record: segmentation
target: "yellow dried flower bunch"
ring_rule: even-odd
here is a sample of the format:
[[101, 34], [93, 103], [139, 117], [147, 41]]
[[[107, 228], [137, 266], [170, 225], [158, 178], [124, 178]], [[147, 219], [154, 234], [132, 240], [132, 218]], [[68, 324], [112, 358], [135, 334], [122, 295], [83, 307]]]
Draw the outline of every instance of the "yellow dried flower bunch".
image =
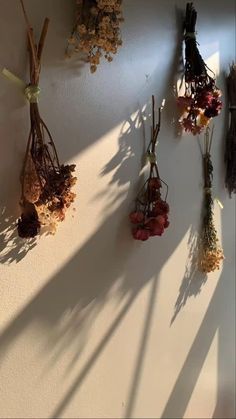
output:
[[122, 11], [122, 0], [76, 0], [77, 8], [76, 23], [68, 42], [66, 56], [71, 57], [72, 53], [81, 51], [87, 55], [87, 59], [90, 64], [90, 69], [93, 74], [96, 70], [102, 56], [106, 58], [109, 63], [113, 60], [113, 55], [117, 53], [118, 49], [122, 44], [120, 29], [120, 24], [123, 20]]
[[215, 247], [217, 248], [211, 250], [207, 248], [203, 250], [200, 260], [200, 270], [205, 273], [208, 273], [213, 272], [220, 269], [220, 265], [224, 258], [223, 250], [219, 247]]

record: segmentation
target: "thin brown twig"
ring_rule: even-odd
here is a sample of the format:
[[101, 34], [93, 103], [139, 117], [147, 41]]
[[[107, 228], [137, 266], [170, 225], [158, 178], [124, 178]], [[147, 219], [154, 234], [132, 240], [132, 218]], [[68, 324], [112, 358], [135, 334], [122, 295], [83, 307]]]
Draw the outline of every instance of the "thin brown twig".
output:
[[40, 64], [43, 50], [45, 42], [46, 36], [47, 36], [48, 28], [50, 21], [48, 18], [45, 18], [44, 24], [42, 30], [40, 38], [38, 45], [38, 51], [37, 56], [39, 64]]
[[29, 20], [28, 15], [27, 15], [23, 0], [20, 0], [20, 2], [25, 20], [26, 22], [27, 29], [29, 41], [31, 49], [33, 62], [35, 69], [35, 73], [37, 74], [36, 81], [38, 78], [39, 66], [38, 62], [36, 49], [35, 47], [33, 34], [31, 26]]
[[60, 165], [58, 155], [56, 149], [55, 144], [53, 140], [52, 136], [48, 128], [42, 119], [40, 117], [40, 121], [43, 126], [45, 129], [49, 137], [51, 146], [52, 146], [56, 159], [56, 162], [58, 166]]

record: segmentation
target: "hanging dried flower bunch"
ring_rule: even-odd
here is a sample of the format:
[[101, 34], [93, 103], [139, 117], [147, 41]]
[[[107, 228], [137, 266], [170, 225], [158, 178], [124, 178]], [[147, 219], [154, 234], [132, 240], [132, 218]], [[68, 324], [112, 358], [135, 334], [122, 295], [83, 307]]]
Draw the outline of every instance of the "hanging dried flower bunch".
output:
[[179, 96], [177, 101], [181, 111], [182, 116], [180, 120], [181, 127], [187, 132], [190, 132], [194, 135], [198, 134], [203, 131], [213, 117], [218, 116], [222, 108], [222, 103], [220, 99], [221, 95], [221, 91], [216, 86], [216, 81], [213, 71], [211, 77], [208, 71], [209, 69], [203, 59], [199, 51], [195, 32], [197, 17], [197, 13], [192, 3], [187, 3], [186, 12], [186, 16], [184, 26], [185, 54], [185, 91], [184, 96]]
[[100, 59], [104, 55], [108, 62], [111, 62], [113, 59], [112, 55], [117, 53], [118, 49], [122, 44], [120, 28], [120, 24], [123, 20], [122, 11], [122, 0], [76, 0], [77, 9], [76, 22], [70, 38], [68, 40], [68, 45], [66, 55], [70, 57], [72, 53], [81, 51], [87, 55], [88, 62], [90, 63], [90, 69], [93, 74], [96, 71], [97, 67], [100, 63]]
[[223, 249], [220, 247], [216, 229], [214, 224], [214, 220], [213, 207], [214, 206], [212, 194], [213, 167], [211, 159], [211, 151], [213, 132], [213, 130], [210, 136], [210, 130], [208, 126], [204, 138], [205, 143], [204, 146], [204, 151], [202, 154], [203, 159], [204, 179], [204, 202], [203, 211], [204, 209], [201, 239], [199, 258], [199, 270], [205, 273], [215, 272], [214, 271], [220, 268], [220, 264], [224, 258]]
[[167, 192], [164, 201], [161, 196], [161, 190], [163, 183], [167, 188], [168, 193], [168, 186], [160, 177], [155, 154], [157, 140], [161, 125], [161, 115], [162, 107], [159, 108], [159, 119], [157, 124], [155, 120], [155, 99], [152, 95], [152, 130], [151, 139], [147, 151], [147, 156], [150, 163], [150, 169], [149, 176], [142, 188], [136, 199], [136, 206], [134, 211], [130, 213], [129, 217], [132, 224], [133, 224], [132, 231], [133, 238], [137, 240], [145, 241], [153, 236], [161, 236], [169, 225], [168, 215], [169, 213], [169, 206], [166, 201], [167, 197]]
[[227, 79], [228, 94], [230, 117], [230, 125], [226, 140], [226, 151], [225, 155], [226, 167], [226, 178], [225, 182], [229, 192], [231, 198], [232, 193], [236, 193], [236, 64], [233, 64], [230, 69], [230, 73]]
[[66, 210], [74, 200], [75, 195], [71, 190], [77, 179], [72, 175], [75, 169], [75, 165], [60, 165], [54, 142], [50, 133], [46, 125], [39, 114], [38, 103], [38, 97], [40, 92], [39, 83], [39, 79], [41, 67], [41, 57], [48, 28], [49, 20], [45, 19], [39, 43], [37, 46], [24, 6], [23, 0], [20, 0], [27, 26], [30, 62], [30, 83], [25, 91], [26, 96], [30, 103], [30, 119], [31, 127], [21, 176], [22, 194], [20, 204], [22, 209], [22, 213], [21, 217], [18, 221], [18, 233], [21, 238], [30, 238], [35, 237], [39, 233], [42, 226], [46, 226], [50, 233], [54, 233], [56, 229], [57, 223], [64, 220]]

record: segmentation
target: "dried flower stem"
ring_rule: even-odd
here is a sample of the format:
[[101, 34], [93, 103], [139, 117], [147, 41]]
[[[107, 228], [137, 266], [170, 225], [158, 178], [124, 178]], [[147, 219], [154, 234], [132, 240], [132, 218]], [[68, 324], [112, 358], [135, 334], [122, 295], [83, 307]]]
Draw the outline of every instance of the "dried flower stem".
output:
[[228, 94], [230, 117], [230, 126], [227, 134], [226, 141], [226, 150], [225, 154], [226, 170], [226, 176], [225, 183], [231, 198], [232, 193], [236, 193], [236, 64], [232, 64], [230, 68], [230, 72], [227, 80]]

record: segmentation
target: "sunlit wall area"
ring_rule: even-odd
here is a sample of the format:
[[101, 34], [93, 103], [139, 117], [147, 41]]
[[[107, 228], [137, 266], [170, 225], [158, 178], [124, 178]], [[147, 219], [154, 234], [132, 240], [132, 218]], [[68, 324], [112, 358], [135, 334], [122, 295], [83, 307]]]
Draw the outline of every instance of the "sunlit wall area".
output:
[[[201, 219], [202, 193], [202, 160], [197, 139], [188, 135], [178, 136], [176, 102], [174, 91], [181, 78], [182, 23], [186, 2], [182, 0], [124, 0], [123, 46], [111, 64], [104, 62], [92, 76], [86, 64], [79, 62], [77, 55], [68, 61], [64, 57], [66, 42], [74, 23], [74, 0], [24, 0], [35, 32], [39, 35], [45, 15], [51, 20], [42, 64], [40, 110], [54, 138], [61, 161], [76, 163], [78, 180], [75, 204], [54, 236], [44, 236], [29, 246], [16, 237], [15, 223], [19, 214], [20, 185], [19, 180], [29, 129], [29, 108], [18, 86], [0, 77], [0, 309], [0, 418], [231, 418], [235, 417], [235, 198], [229, 199], [224, 186], [224, 145], [229, 116], [225, 109], [215, 121], [212, 155], [214, 166], [214, 194], [225, 208], [215, 205], [215, 221], [226, 259], [221, 270], [205, 278], [196, 272], [192, 263]], [[128, 215], [146, 172], [143, 156], [150, 139], [151, 94], [156, 96], [157, 106], [165, 100], [157, 153], [161, 177], [169, 185], [170, 226], [162, 237], [155, 237], [144, 243], [135, 242], [131, 235]], [[200, 50], [208, 65], [218, 76], [217, 82], [226, 103], [225, 76], [236, 57], [236, 0], [196, 0], [194, 4], [198, 12], [197, 34]], [[25, 25], [18, 0], [0, 0], [0, 70], [6, 67], [28, 83]]]

